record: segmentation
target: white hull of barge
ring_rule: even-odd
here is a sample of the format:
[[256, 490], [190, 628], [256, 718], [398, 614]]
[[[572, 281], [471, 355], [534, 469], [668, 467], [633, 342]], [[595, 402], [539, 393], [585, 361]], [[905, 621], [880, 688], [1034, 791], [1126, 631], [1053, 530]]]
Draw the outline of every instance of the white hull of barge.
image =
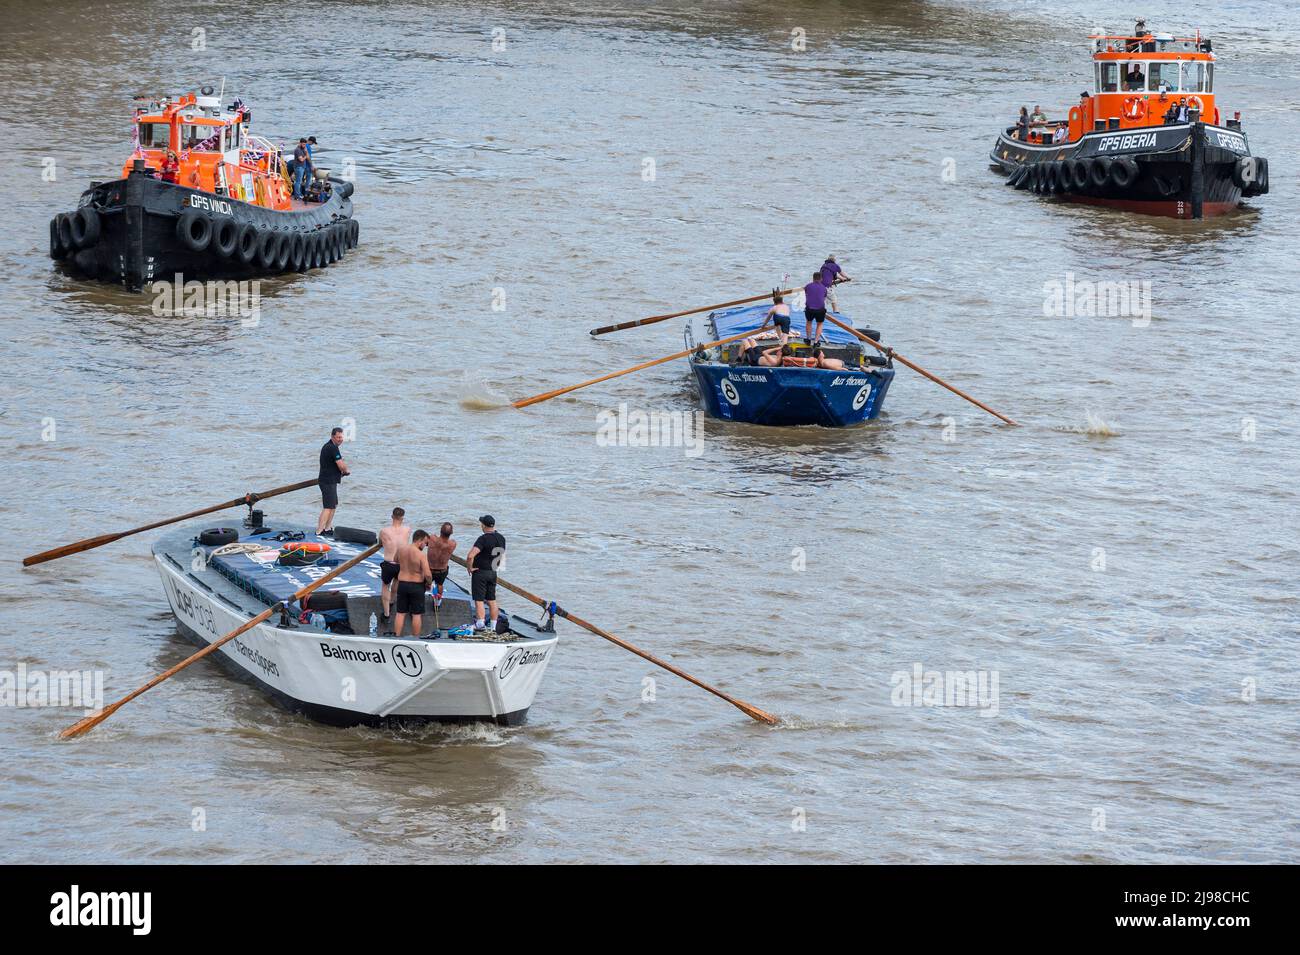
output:
[[[218, 649], [224, 660], [285, 705], [327, 723], [339, 725], [378, 724], [390, 721], [488, 721], [506, 725], [522, 724], [536, 694], [558, 638], [506, 642], [419, 640], [333, 634], [313, 628], [283, 629], [275, 616]], [[204, 646], [246, 623], [253, 616], [218, 598], [156, 553], [155, 558], [171, 608], [182, 634]]]

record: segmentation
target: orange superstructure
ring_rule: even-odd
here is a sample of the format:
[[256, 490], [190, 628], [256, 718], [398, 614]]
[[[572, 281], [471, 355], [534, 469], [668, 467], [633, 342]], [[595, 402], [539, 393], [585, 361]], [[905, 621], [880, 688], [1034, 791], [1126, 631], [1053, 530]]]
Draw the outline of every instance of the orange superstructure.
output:
[[292, 191], [280, 150], [247, 131], [252, 112], [238, 103], [231, 111], [222, 110], [219, 97], [211, 95], [211, 87], [206, 87], [201, 94], [186, 94], [170, 101], [166, 99], [151, 102], [148, 107], [137, 107], [134, 119], [136, 148], [122, 168], [123, 179], [129, 174], [138, 159], [165, 181], [274, 210], [286, 211], [292, 207]]

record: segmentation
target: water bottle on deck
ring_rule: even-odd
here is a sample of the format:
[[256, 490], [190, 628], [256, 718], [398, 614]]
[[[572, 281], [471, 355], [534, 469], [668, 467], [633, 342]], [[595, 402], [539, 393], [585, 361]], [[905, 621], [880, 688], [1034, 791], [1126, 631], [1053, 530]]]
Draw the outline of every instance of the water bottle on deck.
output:
[[378, 621], [375, 613], [372, 612], [369, 619], [369, 636], [373, 637], [377, 636]]

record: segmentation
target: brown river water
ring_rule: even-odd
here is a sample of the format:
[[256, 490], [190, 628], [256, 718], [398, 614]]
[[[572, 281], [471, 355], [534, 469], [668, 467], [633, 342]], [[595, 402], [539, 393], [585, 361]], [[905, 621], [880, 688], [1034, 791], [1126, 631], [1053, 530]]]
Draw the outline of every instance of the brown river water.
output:
[[[1130, 26], [1130, 3], [1003, 2], [398, 4], [108, 3], [54, 15], [49, 4], [9, 0], [0, 27], [1, 436], [8, 491], [0, 502], [0, 670], [102, 670], [110, 701], [192, 652], [174, 630], [144, 536], [24, 571], [22, 555], [315, 475], [317, 449], [334, 423], [356, 428], [338, 523], [375, 528], [400, 503], [422, 524], [494, 514], [510, 543], [509, 578], [782, 718], [774, 729], [568, 624], [526, 726], [338, 731], [284, 712], [207, 661], [162, 684], [78, 742], [55, 739], [80, 709], [0, 707], [0, 854], [6, 861], [207, 862], [1300, 862], [1297, 822], [1297, 384], [1295, 348], [1300, 15], [1283, 5], [1149, 2], [1142, 11], [1154, 28], [1213, 35], [1224, 111], [1241, 109], [1254, 152], [1272, 158], [1272, 194], [1219, 221], [1177, 222], [1054, 203], [1005, 188], [986, 162], [995, 133], [1023, 103], [1057, 114], [1087, 83], [1086, 33]], [[129, 154], [130, 96], [222, 80], [254, 108], [254, 131], [278, 140], [315, 133], [325, 165], [354, 161], [361, 248], [327, 271], [264, 281], [257, 320], [154, 315], [152, 299], [72, 277], [46, 257], [47, 221]], [[879, 421], [860, 428], [771, 430], [706, 421], [699, 447], [614, 447], [597, 439], [601, 411], [690, 412], [695, 399], [679, 361], [516, 412], [503, 403], [674, 351], [682, 340], [676, 321], [593, 340], [592, 326], [752, 294], [815, 266], [832, 251], [853, 278], [840, 304], [906, 355], [1024, 423], [1010, 429], [901, 366]], [[1046, 315], [1047, 289], [1064, 282], [1150, 282], [1149, 315]], [[894, 705], [914, 671], [978, 671], [997, 689], [976, 706]], [[314, 521], [318, 500], [310, 491], [265, 502], [271, 520]]]

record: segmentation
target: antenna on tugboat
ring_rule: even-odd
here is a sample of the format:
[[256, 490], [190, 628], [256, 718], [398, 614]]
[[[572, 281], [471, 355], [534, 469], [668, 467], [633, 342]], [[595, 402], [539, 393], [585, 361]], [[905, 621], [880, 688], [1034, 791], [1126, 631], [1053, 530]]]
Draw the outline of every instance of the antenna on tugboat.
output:
[[642, 363], [586, 381], [512, 402], [514, 408], [523, 408], [582, 388], [687, 356], [697, 351], [705, 350], [752, 336], [766, 328], [769, 322], [765, 322], [761, 327], [719, 340], [700, 344], [688, 349]]
[[22, 563], [24, 567], [60, 558], [95, 548], [135, 534], [221, 510], [253, 504], [262, 499], [276, 496], [316, 485], [318, 481], [314, 479], [261, 492], [250, 493], [233, 500], [121, 532], [102, 535], [52, 549], [24, 558]]
[[649, 317], [594, 329], [590, 331], [590, 335], [595, 336], [615, 331], [652, 324], [671, 319], [732, 306], [750, 303], [770, 297], [774, 294], [786, 295], [795, 293], [800, 289], [780, 289], [758, 295], [727, 302], [719, 303], [672, 313]]
[[907, 359], [891, 349], [887, 348], [865, 334], [841, 321], [828, 312], [826, 319], [844, 330], [849, 332], [891, 358], [900, 362], [925, 377], [1008, 424], [1018, 426], [1018, 422], [984, 404], [952, 385]]
[[[560, 616], [574, 624], [623, 648], [697, 686], [735, 706], [752, 719], [771, 725], [779, 724], [779, 719], [771, 714], [735, 698], [702, 681], [674, 666], [563, 609], [552, 601], [548, 602], [525, 590], [498, 577], [496, 581], [499, 585], [542, 608], [553, 616]], [[467, 567], [466, 560], [452, 553], [451, 559], [463, 567]]]
[[279, 602], [152, 679], [116, 702], [62, 730], [58, 736], [64, 739], [80, 736], [102, 722], [124, 705], [196, 661], [214, 652], [226, 643], [265, 621], [289, 603], [302, 598], [328, 581], [345, 572], [376, 552], [382, 547], [382, 543], [377, 543], [312, 583], [298, 590], [286, 600]]

